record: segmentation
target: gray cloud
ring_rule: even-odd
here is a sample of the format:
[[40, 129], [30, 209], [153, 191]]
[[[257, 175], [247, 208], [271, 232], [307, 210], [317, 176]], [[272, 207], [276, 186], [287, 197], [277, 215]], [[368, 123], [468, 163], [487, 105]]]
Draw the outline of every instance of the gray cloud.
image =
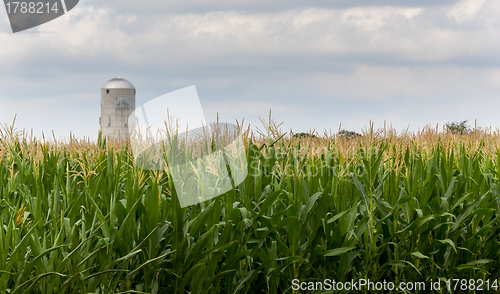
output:
[[214, 0], [208, 1], [204, 0], [174, 1], [150, 0], [146, 1], [122, 0], [109, 0], [105, 2], [96, 0], [86, 1], [90, 5], [110, 7], [131, 13], [141, 13], [166, 15], [164, 14], [205, 13], [215, 11], [233, 11], [249, 13], [268, 13], [278, 12], [286, 10], [305, 9], [312, 7], [341, 9], [364, 6], [371, 7], [393, 6], [404, 7], [432, 7], [451, 5], [458, 2], [460, 0], [379, 0], [375, 1], [371, 0], [310, 0], [306, 1], [300, 0], [276, 0], [272, 1], [260, 0], [245, 1], [239, 0]]
[[385, 1], [338, 2], [312, 1], [305, 7], [298, 1], [269, 3], [236, 1], [180, 2], [151, 1], [140, 7], [137, 1], [84, 1], [69, 14], [40, 27], [34, 32], [53, 31], [49, 34], [0, 34], [0, 81], [0, 122], [9, 122], [17, 112], [19, 126], [47, 132], [54, 129], [58, 135], [66, 135], [71, 131], [79, 135], [95, 135], [99, 115], [100, 87], [110, 78], [119, 75], [131, 80], [138, 90], [139, 103], [192, 84], [196, 84], [208, 119], [215, 119], [217, 111], [227, 121], [244, 118], [254, 125], [272, 109], [277, 118], [285, 121], [284, 126], [299, 130], [331, 128], [336, 129], [341, 122], [348, 129], [359, 129], [371, 120], [392, 122], [400, 129], [410, 126], [415, 129], [429, 123], [441, 123], [451, 120], [480, 118], [482, 124], [500, 124], [493, 109], [482, 106], [495, 102], [500, 83], [499, 53], [500, 37], [498, 14], [500, 6], [496, 1], [463, 0], [457, 1], [399, 1]]

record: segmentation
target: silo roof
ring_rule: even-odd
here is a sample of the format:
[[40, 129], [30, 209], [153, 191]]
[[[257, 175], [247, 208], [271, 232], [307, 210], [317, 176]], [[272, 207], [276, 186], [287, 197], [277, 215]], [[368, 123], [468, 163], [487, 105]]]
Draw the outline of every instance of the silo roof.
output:
[[135, 89], [135, 88], [128, 80], [118, 77], [117, 77], [110, 80], [105, 84], [103, 85], [102, 89]]

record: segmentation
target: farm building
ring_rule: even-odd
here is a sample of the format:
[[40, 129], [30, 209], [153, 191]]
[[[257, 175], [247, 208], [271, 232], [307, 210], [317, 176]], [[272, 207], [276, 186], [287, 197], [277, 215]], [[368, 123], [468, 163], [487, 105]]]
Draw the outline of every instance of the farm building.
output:
[[125, 137], [129, 135], [128, 118], [135, 108], [136, 94], [136, 89], [128, 80], [118, 77], [117, 77], [110, 80], [103, 85], [101, 89], [101, 108], [100, 127], [104, 136]]

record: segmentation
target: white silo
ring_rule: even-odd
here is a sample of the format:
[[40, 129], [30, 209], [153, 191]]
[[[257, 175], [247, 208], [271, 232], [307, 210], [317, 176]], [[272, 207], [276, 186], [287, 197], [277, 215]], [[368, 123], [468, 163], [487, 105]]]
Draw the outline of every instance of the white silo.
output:
[[128, 118], [135, 109], [136, 91], [135, 87], [128, 80], [118, 77], [116, 77], [108, 81], [101, 89], [101, 111], [100, 124], [103, 136], [110, 136], [126, 138], [129, 135]]

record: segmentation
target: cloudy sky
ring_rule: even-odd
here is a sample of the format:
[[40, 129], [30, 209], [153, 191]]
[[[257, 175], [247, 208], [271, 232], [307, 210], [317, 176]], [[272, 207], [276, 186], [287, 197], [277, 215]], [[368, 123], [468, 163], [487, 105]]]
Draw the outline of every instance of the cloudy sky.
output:
[[428, 124], [434, 125], [452, 121], [467, 120], [473, 125], [476, 118], [478, 126], [500, 126], [500, 10], [500, 0], [273, 0], [174, 0], [170, 1], [156, 0], [81, 0], [77, 7], [58, 19], [28, 31], [12, 34], [5, 9], [0, 9], [0, 123], [11, 123], [17, 114], [16, 127], [65, 137], [71, 132], [78, 136], [96, 137], [100, 113], [100, 88], [108, 80], [116, 76], [125, 77], [137, 87], [137, 103], [141, 104], [169, 92], [195, 84], [207, 119], [212, 121], [218, 113], [222, 121], [233, 122], [237, 119], [259, 126], [259, 117], [267, 117], [271, 108], [274, 119], [284, 122], [283, 129], [298, 132], [312, 129], [337, 131], [341, 123], [344, 129], [359, 131], [371, 121], [381, 127], [385, 121], [399, 130], [418, 130]]

